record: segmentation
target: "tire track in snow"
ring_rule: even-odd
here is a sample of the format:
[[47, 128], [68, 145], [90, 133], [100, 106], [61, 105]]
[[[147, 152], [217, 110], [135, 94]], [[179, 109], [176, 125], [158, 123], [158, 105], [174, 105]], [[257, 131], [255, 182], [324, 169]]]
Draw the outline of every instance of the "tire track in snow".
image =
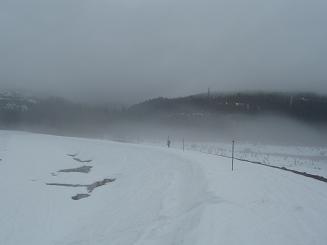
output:
[[162, 244], [192, 244], [192, 240], [189, 235], [195, 228], [199, 225], [203, 211], [206, 205], [219, 202], [219, 198], [210, 197], [207, 191], [207, 183], [201, 168], [194, 163], [173, 153], [168, 153], [180, 164], [176, 165], [171, 164], [167, 168], [171, 167], [169, 178], [169, 183], [163, 193], [159, 212], [154, 223], [148, 225], [140, 235], [133, 245]]

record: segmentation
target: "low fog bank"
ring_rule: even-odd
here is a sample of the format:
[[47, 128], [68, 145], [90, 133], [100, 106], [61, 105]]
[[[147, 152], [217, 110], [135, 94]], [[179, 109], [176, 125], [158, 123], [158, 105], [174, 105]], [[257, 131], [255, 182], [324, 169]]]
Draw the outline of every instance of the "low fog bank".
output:
[[113, 124], [109, 127], [107, 132], [103, 137], [114, 140], [130, 142], [166, 142], [168, 137], [174, 142], [180, 142], [184, 139], [190, 142], [230, 142], [233, 140], [244, 142], [271, 144], [296, 145], [317, 146], [323, 146], [327, 145], [327, 126], [323, 124], [308, 124], [283, 116], [277, 115], [249, 116], [237, 114], [229, 115], [223, 114], [214, 118], [206, 119], [188, 120], [178, 123], [163, 119], [144, 122], [136, 122], [126, 121]]
[[300, 145], [327, 145], [327, 118], [325, 113], [327, 106], [327, 97], [304, 94], [241, 94], [219, 95], [200, 95], [171, 99], [159, 98], [151, 100], [126, 108], [117, 108], [104, 105], [93, 105], [74, 103], [57, 97], [43, 98], [37, 98], [14, 93], [0, 93], [0, 129], [19, 130], [58, 135], [108, 139], [131, 142], [166, 142], [168, 137], [174, 142], [181, 142], [183, 138], [190, 143], [198, 141], [205, 142], [230, 141], [234, 140], [245, 142]]
[[115, 118], [111, 120], [104, 121], [93, 119], [77, 120], [67, 123], [40, 124], [42, 123], [30, 124], [19, 123], [12, 126], [6, 126], [0, 125], [0, 129], [11, 130], [17, 130], [56, 135], [105, 139], [117, 141], [136, 143], [143, 143], [152, 142], [165, 144], [168, 137], [171, 139], [172, 143], [182, 142], [183, 138], [187, 142], [230, 142], [234, 140], [241, 142], [286, 145], [327, 146], [327, 124], [321, 124], [306, 123], [279, 115], [259, 115], [251, 116], [239, 114], [223, 114], [206, 117], [182, 118], [161, 117], [150, 119], [138, 119]]

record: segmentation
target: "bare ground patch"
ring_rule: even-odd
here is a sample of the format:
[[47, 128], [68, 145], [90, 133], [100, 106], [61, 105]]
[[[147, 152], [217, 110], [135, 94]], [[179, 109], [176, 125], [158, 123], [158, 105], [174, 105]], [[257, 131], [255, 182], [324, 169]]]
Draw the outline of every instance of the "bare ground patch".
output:
[[97, 181], [93, 183], [88, 185], [82, 184], [75, 184], [57, 183], [46, 183], [46, 185], [58, 186], [69, 187], [86, 187], [88, 192], [90, 193], [96, 188], [104, 185], [111, 182], [113, 182], [117, 179], [107, 179], [107, 178], [101, 181]]
[[79, 158], [75, 157], [72, 159], [74, 160], [81, 163], [89, 163], [93, 161], [94, 160], [89, 159], [87, 160], [83, 160]]
[[56, 183], [46, 183], [46, 185], [55, 186], [70, 187], [86, 187], [89, 185], [74, 184], [70, 184]]
[[71, 157], [75, 157], [79, 154], [77, 153], [75, 153], [73, 154], [67, 154], [67, 156]]
[[73, 200], [78, 200], [89, 197], [91, 195], [89, 194], [78, 194], [72, 197]]
[[101, 181], [94, 182], [93, 184], [87, 186], [87, 189], [90, 194], [95, 188], [96, 188], [104, 185], [108, 183], [113, 182], [116, 180], [114, 179], [106, 179], [108, 178], [105, 179]]
[[[117, 179], [109, 179], [107, 178], [100, 181], [97, 181], [93, 183], [88, 185], [80, 184], [75, 184], [57, 183], [46, 183], [46, 185], [56, 186], [67, 187], [86, 187], [87, 192], [89, 193], [93, 192], [93, 190], [99, 187], [107, 184], [108, 183], [113, 182]], [[90, 196], [90, 194], [78, 194], [74, 196], [71, 198], [74, 200], [79, 200]]]
[[80, 167], [68, 169], [59, 170], [58, 172], [69, 173], [73, 172], [80, 173], [89, 173], [91, 171], [92, 167], [93, 166], [87, 166], [85, 165]]

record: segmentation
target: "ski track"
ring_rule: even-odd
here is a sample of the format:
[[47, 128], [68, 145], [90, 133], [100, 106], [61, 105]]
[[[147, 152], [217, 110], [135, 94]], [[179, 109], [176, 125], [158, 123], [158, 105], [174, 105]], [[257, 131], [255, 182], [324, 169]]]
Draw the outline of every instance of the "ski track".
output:
[[[179, 165], [169, 166], [170, 172], [169, 180], [160, 202], [160, 208], [157, 215], [154, 219], [155, 221], [147, 227], [133, 244], [138, 245], [145, 244], [143, 245], [157, 243], [159, 237], [166, 237], [166, 239], [161, 240], [159, 244], [182, 244], [185, 234], [189, 233], [196, 226], [201, 215], [203, 205], [205, 201], [202, 193], [206, 193], [206, 184], [202, 175], [201, 169], [183, 159], [179, 159]], [[195, 180], [198, 181], [196, 189], [190, 183]]]

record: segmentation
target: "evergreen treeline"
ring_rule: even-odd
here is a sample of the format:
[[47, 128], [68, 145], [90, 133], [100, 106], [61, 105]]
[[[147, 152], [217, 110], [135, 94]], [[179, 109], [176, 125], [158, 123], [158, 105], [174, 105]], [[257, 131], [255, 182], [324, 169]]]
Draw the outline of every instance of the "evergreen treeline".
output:
[[161, 98], [153, 99], [131, 107], [130, 112], [138, 115], [142, 115], [146, 116], [160, 114], [177, 114], [181, 115], [198, 114], [200, 113], [205, 114], [238, 113], [250, 115], [258, 115], [266, 113], [272, 113], [286, 115], [301, 120], [311, 122], [327, 122], [327, 96], [322, 96], [306, 93], [291, 94], [293, 93], [236, 93], [234, 94], [204, 94], [173, 99]]
[[199, 122], [205, 118], [209, 122], [211, 117], [216, 119], [222, 114], [235, 114], [258, 115], [272, 113], [285, 115], [302, 121], [318, 123], [327, 123], [327, 96], [320, 96], [313, 94], [297, 93], [299, 94], [283, 93], [246, 93], [224, 94], [208, 94], [210, 93], [185, 97], [169, 99], [165, 98], [158, 98], [146, 101], [123, 110], [108, 109], [108, 106], [94, 105], [95, 106], [75, 103], [59, 98], [45, 98], [41, 99], [27, 98], [17, 94], [0, 94], [0, 127], [7, 129], [24, 129], [40, 131], [48, 131], [65, 134], [66, 132], [80, 134], [83, 132], [84, 136], [89, 130], [93, 135], [98, 130], [99, 132], [110, 127], [111, 124], [116, 124], [122, 121], [132, 123], [135, 121], [146, 121], [166, 118], [164, 119], [168, 122], [190, 122], [195, 121]]
[[68, 133], [79, 135], [83, 131], [85, 135], [88, 130], [92, 129], [92, 132], [102, 129], [101, 130], [109, 124], [114, 114], [114, 110], [109, 110], [108, 107], [98, 105], [94, 106], [76, 103], [57, 97], [38, 99], [22, 97], [22, 96], [16, 94], [12, 95], [0, 95], [0, 127], [3, 129], [26, 129], [36, 131], [47, 132], [59, 134], [64, 134]]

